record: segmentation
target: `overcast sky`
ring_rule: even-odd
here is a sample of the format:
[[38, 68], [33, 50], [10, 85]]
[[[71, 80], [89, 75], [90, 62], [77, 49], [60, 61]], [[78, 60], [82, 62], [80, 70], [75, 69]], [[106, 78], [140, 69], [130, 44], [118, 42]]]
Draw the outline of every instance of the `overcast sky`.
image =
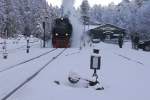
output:
[[[123, 0], [88, 0], [91, 7], [92, 6], [95, 4], [100, 4], [104, 6], [110, 4], [108, 3], [115, 2], [113, 3], [117, 4]], [[63, 0], [47, 0], [48, 2], [55, 6], [58, 5], [56, 6], [60, 6], [62, 1]], [[75, 7], [79, 6], [81, 4], [82, 0], [75, 0]]]

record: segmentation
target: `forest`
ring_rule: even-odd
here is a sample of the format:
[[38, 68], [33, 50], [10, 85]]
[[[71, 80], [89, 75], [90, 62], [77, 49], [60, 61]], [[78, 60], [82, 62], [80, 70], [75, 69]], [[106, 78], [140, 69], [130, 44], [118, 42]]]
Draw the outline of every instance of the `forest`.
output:
[[[62, 7], [53, 6], [50, 4], [48, 4], [46, 0], [1, 0], [0, 3], [0, 36], [3, 37], [3, 33], [7, 30], [7, 36], [10, 37], [15, 37], [19, 34], [22, 34], [27, 36], [29, 35], [33, 35], [39, 37], [44, 37], [42, 36], [43, 30], [43, 22], [46, 22], [46, 30], [47, 38], [50, 38], [49, 34], [51, 33], [51, 28], [53, 24], [52, 24], [54, 19], [61, 16], [62, 11]], [[126, 30], [128, 34], [138, 33], [142, 36], [145, 37], [149, 37], [150, 35], [150, 10], [149, 12], [150, 6], [150, 1], [148, 0], [122, 0], [122, 2], [117, 5], [113, 3], [111, 3], [107, 6], [97, 5], [92, 6], [94, 7], [90, 7], [87, 0], [83, 0], [83, 3], [76, 10], [79, 16], [83, 16], [80, 14], [85, 14], [82, 12], [86, 12], [86, 13], [89, 18], [90, 22], [93, 22], [99, 24], [111, 24], [122, 28]], [[81, 11], [85, 9], [81, 9], [86, 7], [85, 11]]]

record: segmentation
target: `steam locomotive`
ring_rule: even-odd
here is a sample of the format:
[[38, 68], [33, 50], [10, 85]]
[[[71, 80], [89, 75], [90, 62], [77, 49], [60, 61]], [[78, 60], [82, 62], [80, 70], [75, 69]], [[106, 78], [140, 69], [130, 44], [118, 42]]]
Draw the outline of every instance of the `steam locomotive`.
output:
[[67, 17], [66, 18], [62, 17], [63, 18], [57, 18], [54, 20], [54, 24], [52, 25], [54, 25], [52, 29], [52, 44], [54, 48], [69, 48], [71, 45], [71, 40], [72, 34], [73, 28], [72, 30], [72, 25]]

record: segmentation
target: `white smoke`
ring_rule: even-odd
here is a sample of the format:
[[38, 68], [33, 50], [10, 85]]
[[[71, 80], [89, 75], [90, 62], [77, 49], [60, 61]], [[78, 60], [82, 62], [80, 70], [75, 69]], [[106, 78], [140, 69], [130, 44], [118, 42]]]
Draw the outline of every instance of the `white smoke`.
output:
[[63, 0], [62, 6], [63, 8], [63, 14], [64, 16], [68, 16], [70, 21], [71, 21], [71, 23], [73, 27], [72, 43], [72, 47], [77, 48], [75, 47], [80, 47], [81, 41], [81, 37], [83, 33], [83, 28], [81, 27], [83, 27], [80, 21], [79, 20], [80, 16], [78, 16], [78, 14], [76, 12], [74, 5], [74, 0]]
[[73, 5], [74, 7], [74, 0], [63, 0], [62, 5], [63, 10], [63, 14], [64, 16], [67, 15], [67, 16], [71, 14], [71, 13], [74, 9]]

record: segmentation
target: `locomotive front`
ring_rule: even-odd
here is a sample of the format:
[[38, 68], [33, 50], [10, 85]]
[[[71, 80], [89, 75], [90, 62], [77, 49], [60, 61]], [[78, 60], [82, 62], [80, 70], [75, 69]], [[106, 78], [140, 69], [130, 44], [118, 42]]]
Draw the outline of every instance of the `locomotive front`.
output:
[[52, 30], [52, 43], [54, 48], [69, 48], [71, 46], [71, 42], [72, 30], [72, 26], [68, 18], [57, 18], [56, 20], [55, 18], [54, 25], [54, 26]]

